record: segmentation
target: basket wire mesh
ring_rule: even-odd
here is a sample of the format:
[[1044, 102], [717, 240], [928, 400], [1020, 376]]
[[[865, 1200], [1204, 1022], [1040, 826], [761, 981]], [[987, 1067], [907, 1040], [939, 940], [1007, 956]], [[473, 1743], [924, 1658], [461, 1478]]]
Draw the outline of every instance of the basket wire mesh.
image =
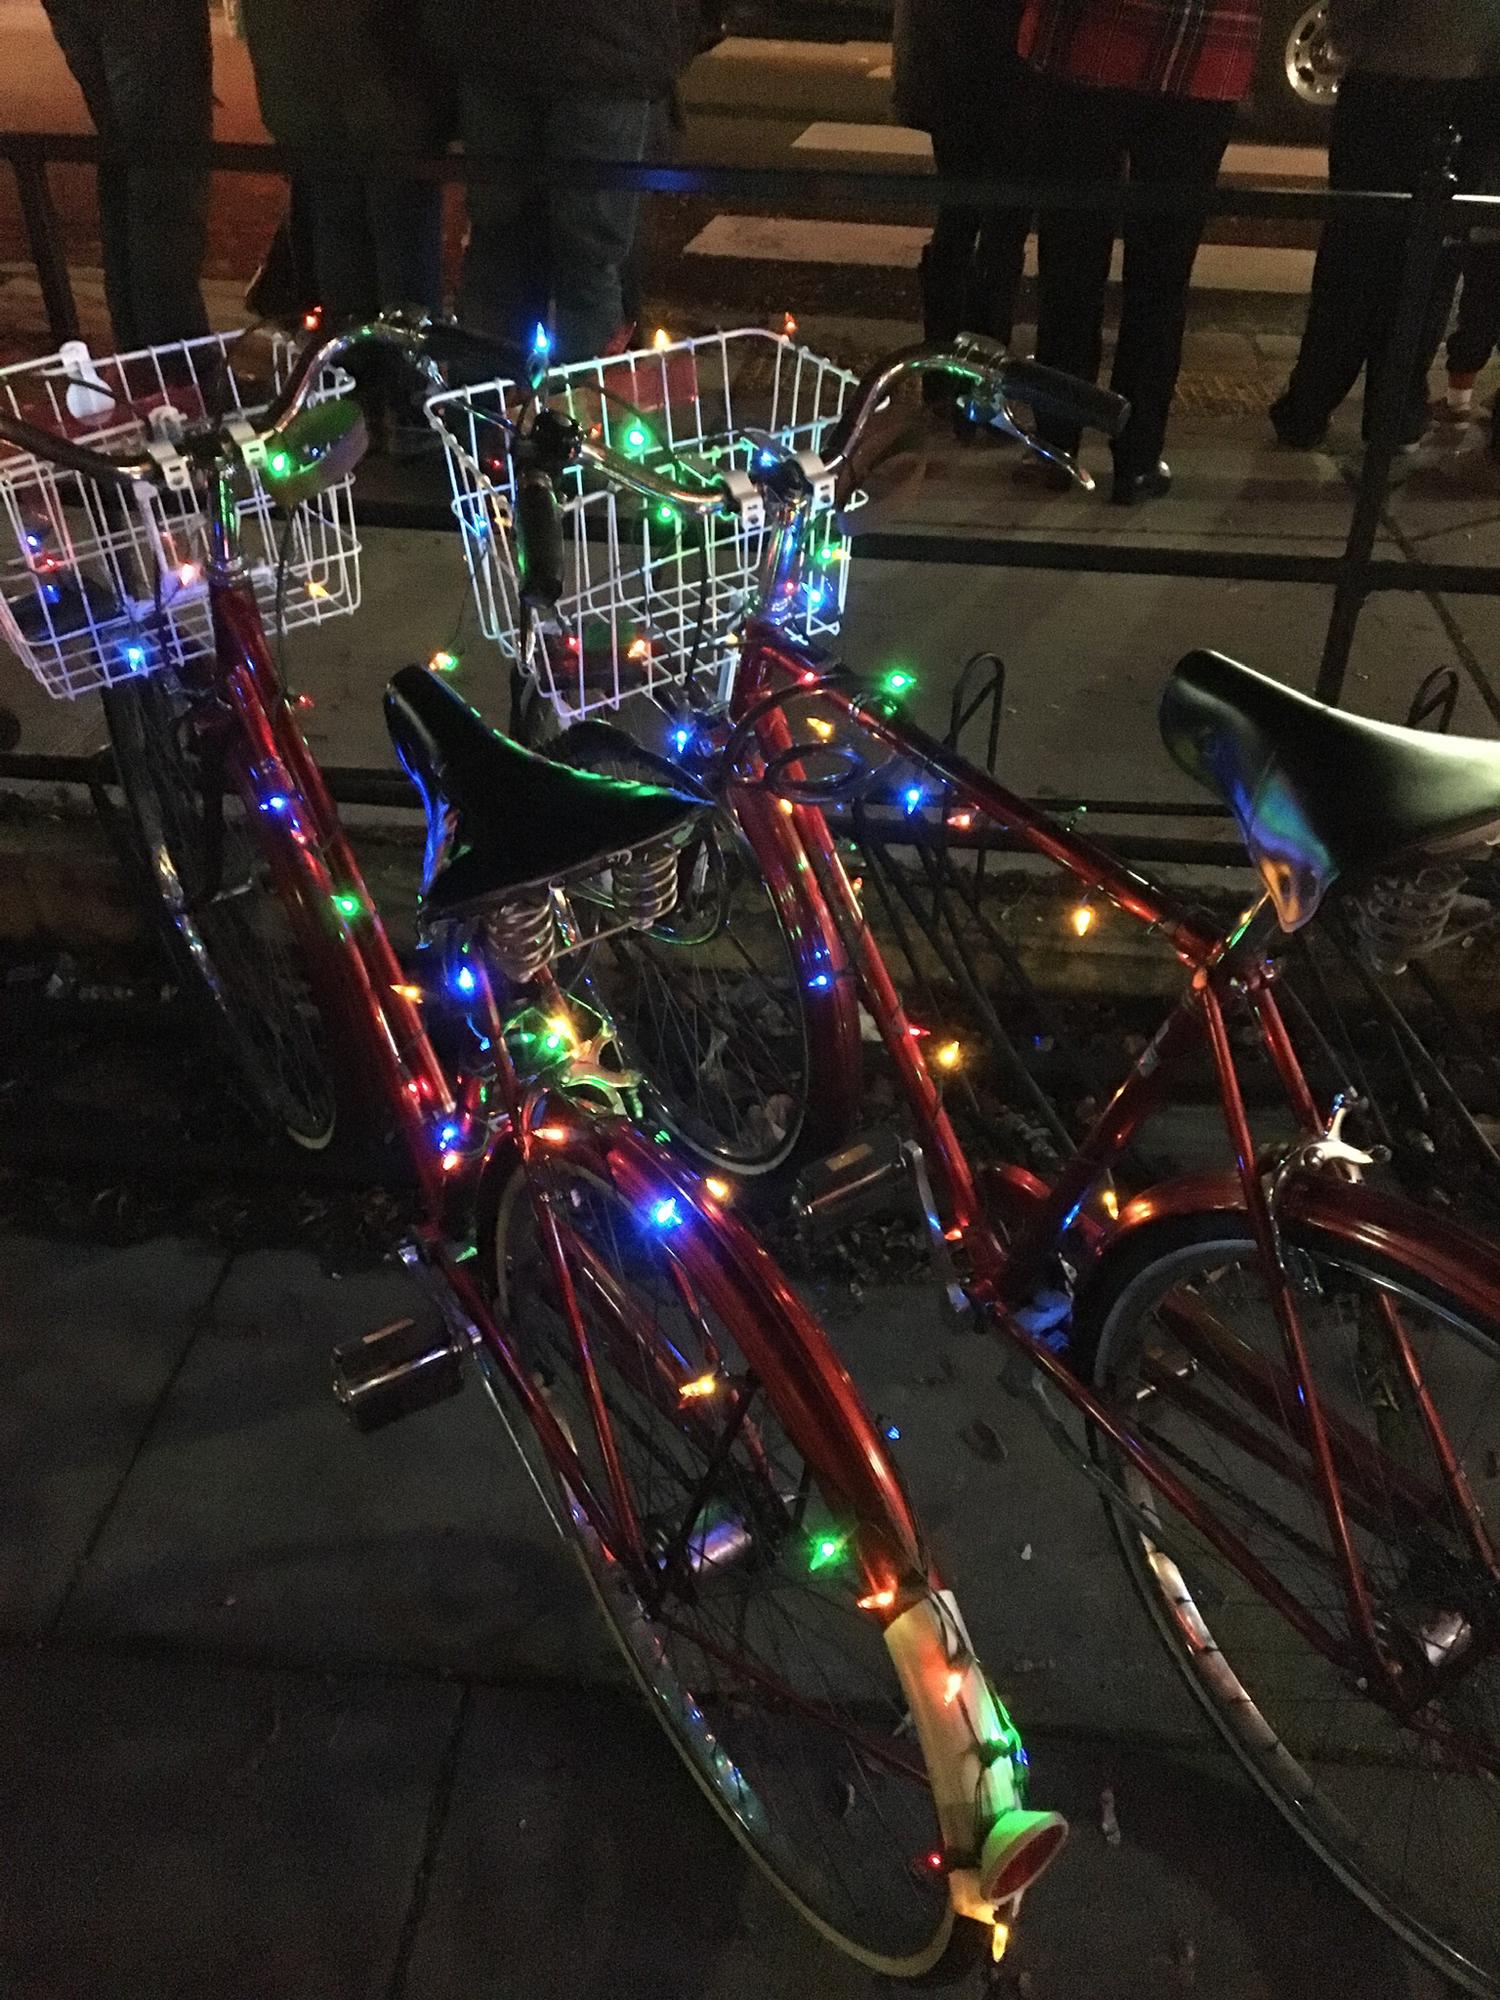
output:
[[[498, 414], [516, 417], [526, 398], [525, 386], [505, 380], [444, 392], [427, 406], [440, 426], [481, 629], [539, 688], [564, 722], [694, 681], [726, 689], [734, 658], [733, 633], [757, 581], [768, 530], [746, 528], [733, 515], [686, 522], [670, 507], [612, 487], [590, 468], [573, 468], [563, 490], [565, 573], [558, 631], [534, 635], [524, 659], [513, 515], [517, 473]], [[547, 400], [605, 446], [684, 487], [711, 487], [724, 469], [748, 469], [768, 447], [818, 452], [857, 378], [784, 335], [742, 328], [560, 368], [547, 377]], [[812, 639], [837, 633], [847, 590], [848, 542], [831, 512], [818, 520], [810, 579], [794, 628]]]
[[[200, 497], [190, 484], [176, 490], [108, 485], [44, 462], [0, 440], [0, 636], [53, 697], [75, 698], [138, 674], [176, 668], [214, 651], [205, 572], [209, 529]], [[173, 443], [184, 427], [234, 415], [253, 420], [264, 407], [265, 385], [244, 379], [235, 365], [236, 334], [226, 333], [114, 357], [94, 358], [77, 342], [53, 356], [0, 370], [0, 410], [83, 445], [122, 457], [140, 457], [153, 441]], [[240, 538], [249, 579], [262, 609], [288, 630], [355, 610], [361, 581], [349, 479], [287, 513], [253, 472], [237, 479]], [[348, 388], [348, 379], [332, 371], [314, 393], [317, 401]], [[283, 374], [292, 350], [278, 342], [274, 369]]]

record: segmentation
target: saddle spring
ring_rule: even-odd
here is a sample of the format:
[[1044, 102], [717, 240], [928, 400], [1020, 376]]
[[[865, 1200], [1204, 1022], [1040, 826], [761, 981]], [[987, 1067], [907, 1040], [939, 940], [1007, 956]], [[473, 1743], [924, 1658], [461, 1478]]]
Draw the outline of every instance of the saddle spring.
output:
[[669, 914], [678, 901], [678, 849], [669, 842], [658, 842], [634, 851], [613, 864], [611, 879], [611, 899], [618, 915], [630, 929], [648, 931]]
[[506, 899], [488, 917], [487, 926], [494, 957], [505, 974], [516, 983], [525, 983], [539, 976], [553, 959], [556, 949], [556, 930], [551, 890], [545, 887], [526, 891]]
[[1441, 862], [1408, 874], [1378, 876], [1351, 898], [1355, 925], [1375, 970], [1384, 973], [1402, 973], [1410, 961], [1425, 956], [1440, 944], [1465, 877], [1461, 865]]

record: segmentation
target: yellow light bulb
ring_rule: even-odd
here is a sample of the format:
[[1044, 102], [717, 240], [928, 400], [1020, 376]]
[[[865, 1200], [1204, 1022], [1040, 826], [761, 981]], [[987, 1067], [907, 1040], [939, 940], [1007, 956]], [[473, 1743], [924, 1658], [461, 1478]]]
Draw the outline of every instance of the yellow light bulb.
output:
[[1010, 1928], [1008, 1924], [996, 1919], [993, 1928], [991, 1942], [992, 1963], [999, 1963], [1003, 1958], [1009, 1942]]
[[730, 1183], [720, 1177], [710, 1176], [705, 1179], [704, 1186], [709, 1195], [719, 1203], [727, 1202], [731, 1197], [733, 1191]]
[[681, 1384], [678, 1394], [682, 1400], [694, 1400], [706, 1398], [714, 1394], [718, 1386], [718, 1378], [711, 1371]]
[[1115, 1190], [1111, 1187], [1103, 1190], [1101, 1196], [1101, 1204], [1108, 1215], [1113, 1219], [1117, 1219], [1119, 1214], [1119, 1199]]
[[573, 1040], [573, 1032], [571, 1024], [566, 1017], [560, 1015], [549, 1018], [547, 1022], [547, 1030], [550, 1035], [564, 1042]]
[[793, 803], [790, 799], [783, 797], [777, 800], [778, 809], [786, 816], [791, 816], [794, 810]]
[[944, 1687], [943, 1701], [945, 1706], [951, 1706], [957, 1698], [963, 1687], [964, 1675], [961, 1670], [953, 1669], [948, 1672]]
[[874, 1591], [857, 1601], [857, 1608], [869, 1611], [890, 1608], [895, 1602], [896, 1592], [891, 1586]]
[[532, 1136], [538, 1140], [551, 1145], [557, 1145], [565, 1143], [568, 1137], [567, 1127], [556, 1125], [543, 1125], [533, 1128]]
[[653, 346], [656, 351], [662, 351], [671, 345], [671, 336], [665, 327], [658, 327], [653, 336]]
[[391, 989], [393, 993], [404, 999], [413, 1003], [420, 1003], [424, 997], [423, 989], [416, 984], [393, 984]]
[[1095, 913], [1091, 904], [1081, 903], [1073, 909], [1070, 920], [1073, 931], [1081, 939], [1087, 935], [1095, 922]]
[[955, 1040], [949, 1040], [939, 1045], [934, 1052], [934, 1061], [940, 1067], [947, 1070], [955, 1069], [961, 1064], [963, 1052], [961, 1045]]
[[630, 645], [627, 650], [627, 657], [632, 660], [641, 660], [650, 656], [651, 650], [650, 642], [644, 637], [637, 637]]
[[308, 596], [315, 599], [323, 599], [328, 597], [330, 593], [326, 585], [316, 579], [310, 579], [305, 587]]
[[832, 724], [821, 718], [809, 718], [809, 726], [822, 742], [829, 742], [834, 734], [834, 728]]

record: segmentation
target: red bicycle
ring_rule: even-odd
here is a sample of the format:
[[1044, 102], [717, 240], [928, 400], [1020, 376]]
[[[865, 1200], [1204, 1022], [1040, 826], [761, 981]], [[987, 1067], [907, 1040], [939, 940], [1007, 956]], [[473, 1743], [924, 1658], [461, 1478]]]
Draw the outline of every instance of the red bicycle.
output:
[[[440, 1400], [479, 1372], [650, 1704], [710, 1802], [782, 1893], [831, 1941], [880, 1972], [914, 1977], [1001, 1945], [1023, 1892], [1062, 1843], [1063, 1821], [1022, 1805], [1025, 1751], [973, 1654], [956, 1601], [936, 1573], [881, 1436], [808, 1310], [751, 1234], [725, 1210], [729, 1188], [640, 1128], [640, 1090], [604, 1012], [558, 990], [552, 965], [574, 936], [574, 899], [643, 930], [667, 920], [704, 803], [681, 789], [616, 783], [549, 763], [490, 731], [437, 673], [405, 668], [385, 696], [391, 737], [428, 810], [422, 949], [412, 969], [393, 950], [272, 659], [259, 603], [285, 600], [287, 577], [256, 563], [249, 532], [271, 523], [284, 549], [349, 472], [361, 446], [358, 410], [319, 388], [339, 360], [378, 343], [426, 371], [476, 351], [456, 330], [386, 321], [314, 343], [267, 414], [210, 418], [190, 350], [93, 364], [51, 430], [0, 409], [0, 482], [23, 523], [21, 563], [5, 574], [5, 614], [13, 645], [62, 692], [105, 685], [136, 825], [187, 978], [195, 978], [262, 1107], [306, 1144], [326, 1138], [336, 1102], [395, 1140], [410, 1167], [418, 1217], [398, 1253], [428, 1292], [431, 1314], [376, 1330], [335, 1352], [335, 1391], [366, 1429]], [[297, 587], [332, 594], [310, 547]], [[264, 994], [277, 1011], [274, 1038], [253, 1028]], [[80, 378], [42, 369], [43, 394]]]
[[[1050, 1433], [1101, 1493], [1133, 1584], [1189, 1685], [1245, 1769], [1313, 1848], [1401, 1937], [1469, 1992], [1500, 1994], [1500, 1555], [1500, 1254], [1492, 1244], [1368, 1184], [1372, 1160], [1342, 1136], [1344, 1105], [1317, 1103], [1279, 1007], [1269, 931], [1300, 927], [1336, 889], [1377, 887], [1384, 919], [1424, 923], [1459, 861], [1500, 839], [1500, 751], [1332, 712], [1210, 652], [1191, 655], [1172, 675], [1161, 714], [1172, 752], [1230, 803], [1265, 893], [1227, 935], [1074, 829], [1024, 801], [900, 712], [907, 674], [862, 684], [807, 635], [835, 494], [851, 486], [872, 418], [910, 375], [937, 368], [964, 381], [978, 419], [1018, 430], [1010, 403], [1049, 401], [1076, 422], [1116, 428], [1119, 402], [970, 338], [897, 356], [870, 373], [810, 450], [763, 436], [709, 492], [664, 450], [655, 466], [620, 462], [586, 423], [574, 422], [563, 458], [687, 522], [724, 518], [767, 530], [759, 589], [721, 647], [717, 700], [693, 695], [694, 664], [677, 645], [649, 690], [685, 769], [712, 790], [750, 848], [812, 995], [841, 995], [838, 1035], [858, 1038], [857, 1002], [873, 1020], [897, 1076], [913, 1139], [852, 1140], [804, 1184], [805, 1204], [835, 1214], [885, 1174], [914, 1175], [935, 1264], [955, 1301], [994, 1328]], [[863, 913], [823, 807], [852, 794], [875, 758], [902, 773], [907, 814], [993, 825], [1170, 943], [1188, 971], [1184, 994], [1050, 1185], [1019, 1166], [974, 1170], [945, 1107], [950, 1051], [925, 1052]], [[1225, 1168], [1119, 1194], [1127, 1149], [1188, 1056], [1207, 1052], [1229, 1145]], [[521, 600], [517, 652], [555, 682], [574, 615], [556, 545], [538, 562], [521, 524], [523, 573], [551, 581]], [[1245, 1023], [1282, 1099], [1281, 1137], [1256, 1144], [1231, 1024]], [[858, 1042], [812, 1079], [810, 1103], [835, 1124]], [[671, 763], [588, 738], [588, 720], [571, 734], [579, 755], [645, 772]], [[690, 1138], [677, 1075], [642, 1062], [661, 1102]], [[495, 391], [464, 393], [477, 424], [504, 399]]]

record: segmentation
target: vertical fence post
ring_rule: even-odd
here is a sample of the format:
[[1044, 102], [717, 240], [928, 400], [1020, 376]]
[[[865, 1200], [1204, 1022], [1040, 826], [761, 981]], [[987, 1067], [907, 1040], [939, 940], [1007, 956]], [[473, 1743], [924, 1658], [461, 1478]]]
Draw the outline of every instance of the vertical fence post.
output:
[[31, 256], [37, 272], [50, 335], [55, 346], [78, 337], [79, 323], [57, 213], [47, 173], [46, 160], [40, 146], [32, 146], [22, 138], [11, 140], [6, 149], [15, 177]]
[[1369, 568], [1387, 492], [1391, 466], [1403, 441], [1402, 430], [1408, 411], [1407, 388], [1424, 353], [1431, 325], [1434, 281], [1440, 266], [1456, 183], [1453, 167], [1458, 135], [1448, 132], [1431, 170], [1423, 178], [1410, 201], [1398, 304], [1384, 366], [1377, 382], [1366, 373], [1365, 396], [1373, 405], [1357, 495], [1314, 692], [1318, 699], [1335, 705], [1340, 701], [1358, 619], [1367, 596]]

